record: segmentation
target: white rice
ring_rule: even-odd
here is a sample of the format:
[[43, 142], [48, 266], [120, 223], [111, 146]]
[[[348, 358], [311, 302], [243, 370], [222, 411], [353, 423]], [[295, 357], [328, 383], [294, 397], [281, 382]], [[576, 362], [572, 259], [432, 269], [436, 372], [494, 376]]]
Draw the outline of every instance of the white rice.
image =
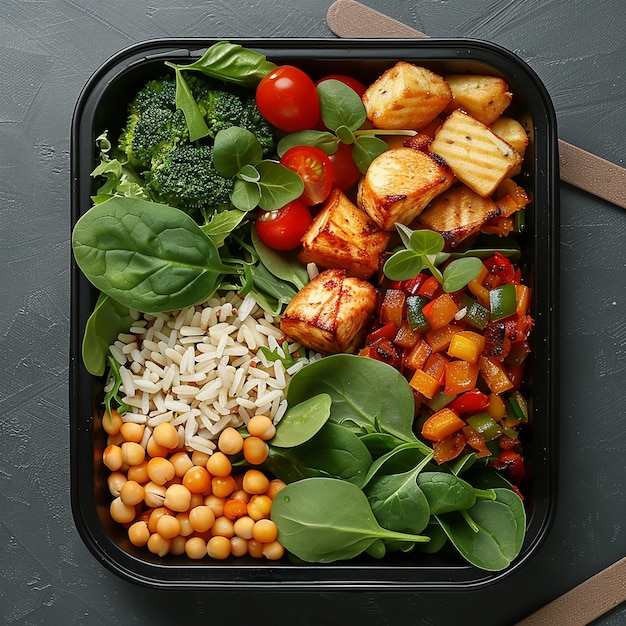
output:
[[[252, 416], [259, 413], [269, 415], [276, 424], [288, 409], [285, 395], [292, 375], [309, 361], [299, 344], [288, 341], [279, 327], [279, 318], [274, 318], [259, 307], [251, 296], [242, 298], [232, 291], [211, 298], [203, 304], [168, 313], [150, 314], [133, 313], [134, 322], [129, 332], [120, 334], [110, 349], [111, 354], [120, 364], [120, 394], [130, 409], [122, 418], [126, 421], [146, 424], [146, 430], [142, 442], [145, 447], [153, 427], [168, 421], [178, 428], [181, 446], [211, 454], [215, 449], [218, 436], [228, 426], [239, 427], [247, 423]], [[281, 356], [290, 353], [300, 358], [286, 370], [281, 360], [269, 360], [261, 351], [261, 346], [276, 352]]]

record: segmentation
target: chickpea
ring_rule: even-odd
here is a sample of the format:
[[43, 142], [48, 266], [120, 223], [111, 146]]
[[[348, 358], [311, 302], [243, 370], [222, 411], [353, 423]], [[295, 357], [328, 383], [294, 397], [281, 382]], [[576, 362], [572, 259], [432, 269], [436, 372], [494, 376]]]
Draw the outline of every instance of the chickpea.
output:
[[191, 458], [193, 465], [207, 466], [205, 465], [210, 457], [210, 455], [203, 452], [197, 451], [193, 451]]
[[147, 546], [151, 553], [155, 554], [161, 557], [165, 556], [170, 550], [171, 544], [171, 540], [162, 537], [157, 533], [153, 533], [148, 540]]
[[234, 521], [233, 527], [236, 535], [242, 538], [247, 540], [252, 538], [252, 533], [255, 522], [252, 518], [246, 515]]
[[230, 460], [223, 452], [217, 451], [210, 456], [206, 464], [206, 468], [213, 477], [226, 477], [230, 475], [232, 471], [232, 465]]
[[243, 481], [243, 489], [250, 494], [262, 494], [266, 492], [269, 486], [269, 480], [262, 471], [251, 469], [244, 474]]
[[190, 505], [190, 509], [204, 504], [204, 499], [205, 495], [210, 495], [208, 494], [198, 494], [192, 493], [191, 496]]
[[268, 488], [265, 494], [273, 500], [280, 491], [286, 486], [285, 482], [279, 479], [274, 479], [269, 482]]
[[180, 536], [187, 537], [193, 534], [194, 530], [189, 518], [189, 514], [193, 508], [188, 512], [177, 513], [175, 517], [179, 520], [180, 526]]
[[247, 540], [237, 536], [230, 537], [231, 547], [231, 553], [233, 556], [240, 557], [246, 555], [248, 551]]
[[182, 484], [188, 488], [192, 493], [199, 494], [207, 492], [210, 492], [211, 484], [211, 475], [205, 467], [201, 466], [192, 466], [184, 475], [182, 479]]
[[132, 506], [139, 504], [144, 500], [145, 494], [145, 488], [134, 480], [129, 480], [125, 482], [120, 491], [120, 498], [124, 504]]
[[219, 497], [214, 494], [204, 497], [204, 504], [210, 508], [214, 512], [215, 517], [219, 517], [223, 515], [224, 506], [226, 501], [226, 497]]
[[246, 460], [253, 465], [260, 465], [266, 460], [269, 454], [269, 445], [259, 437], [251, 436], [244, 440], [243, 449], [243, 453]]
[[256, 521], [265, 518], [269, 518], [271, 512], [272, 500], [266, 495], [253, 495], [247, 506], [248, 515]]
[[163, 515], [156, 521], [156, 530], [163, 538], [172, 539], [180, 534], [181, 529], [181, 525], [179, 521], [175, 516], [169, 515]]
[[145, 504], [149, 507], [154, 508], [163, 506], [166, 490], [164, 486], [151, 481], [144, 485], [144, 498]]
[[241, 434], [233, 427], [226, 427], [220, 434], [218, 441], [218, 449], [226, 455], [234, 455], [239, 453], [243, 447], [244, 440]]
[[222, 560], [226, 559], [231, 553], [231, 543], [229, 537], [219, 536], [212, 536], [207, 544], [207, 554], [212, 558]]
[[120, 446], [115, 445], [111, 444], [106, 447], [103, 453], [102, 458], [104, 463], [108, 469], [112, 471], [116, 471], [120, 469], [124, 463], [122, 453]]
[[231, 520], [235, 520], [247, 514], [247, 503], [241, 500], [229, 499], [224, 506], [224, 516]]
[[146, 451], [149, 456], [153, 458], [160, 457], [167, 457], [171, 450], [160, 445], [155, 441], [154, 436], [150, 436], [147, 442], [146, 447]]
[[137, 465], [130, 466], [128, 470], [127, 476], [129, 480], [134, 480], [140, 484], [144, 484], [149, 481], [149, 477], [147, 472], [147, 468], [148, 460], [145, 458], [143, 462]]
[[184, 512], [189, 510], [191, 498], [191, 493], [188, 488], [183, 485], [174, 484], [168, 487], [166, 490], [164, 505], [174, 511], [179, 512]]
[[199, 559], [204, 558], [207, 554], [207, 542], [200, 537], [190, 537], [185, 543], [185, 552], [188, 557], [192, 559]]
[[109, 435], [117, 435], [123, 422], [121, 415], [117, 409], [111, 409], [110, 413], [106, 412], [105, 413], [102, 418], [102, 426], [104, 431]]
[[203, 505], [191, 509], [188, 517], [190, 526], [194, 531], [202, 533], [208, 531], [213, 527], [216, 517], [212, 509], [208, 506]]
[[177, 448], [179, 441], [178, 432], [175, 426], [168, 422], [165, 422], [157, 425], [153, 430], [152, 436], [156, 444], [170, 450]]
[[107, 482], [110, 493], [115, 497], [119, 496], [122, 487], [127, 480], [127, 478], [122, 471], [113, 471], [107, 478]]
[[120, 428], [120, 432], [125, 441], [130, 442], [140, 443], [142, 440], [145, 428], [144, 425], [131, 422], [124, 422]]
[[150, 532], [146, 521], [135, 521], [128, 529], [128, 536], [131, 543], [138, 547], [142, 547], [146, 545], [150, 536]]
[[157, 524], [161, 517], [166, 516], [171, 516], [172, 512], [167, 508], [162, 506], [154, 509], [151, 511], [148, 520], [148, 528], [152, 534], [156, 532]]
[[181, 555], [185, 554], [185, 550], [186, 542], [187, 538], [181, 535], [179, 535], [171, 539], [170, 550], [170, 554], [175, 555]]
[[163, 485], [174, 478], [175, 474], [175, 470], [173, 464], [168, 460], [162, 457], [157, 457], [149, 459], [147, 466], [147, 472], [151, 481], [159, 485]]
[[175, 474], [180, 477], [183, 477], [186, 472], [194, 465], [189, 454], [181, 451], [182, 452], [177, 452], [170, 457], [169, 459], [175, 469]]
[[110, 503], [110, 515], [113, 520], [121, 524], [126, 524], [132, 522], [135, 518], [136, 512], [135, 507], [125, 504], [119, 496]]
[[234, 492], [230, 495], [229, 499], [234, 500], [239, 500], [247, 503], [249, 501], [251, 494], [246, 491], [242, 488]]
[[276, 540], [269, 543], [262, 544], [262, 554], [269, 560], [276, 560], [280, 559], [284, 554], [285, 550], [280, 542]]
[[262, 543], [270, 543], [276, 539], [278, 533], [276, 525], [272, 520], [263, 518], [255, 522], [252, 532], [253, 539]]
[[235, 491], [237, 486], [235, 481], [232, 476], [219, 477], [217, 476], [212, 479], [211, 484], [211, 490], [213, 494], [219, 497], [228, 497]]
[[257, 437], [265, 441], [272, 439], [276, 432], [276, 428], [271, 419], [271, 418], [265, 415], [260, 414], [252, 417], [249, 421], [247, 428], [250, 435]]
[[233, 521], [224, 516], [216, 518], [212, 527], [211, 530], [212, 535], [217, 536], [221, 536], [229, 538], [235, 535]]
[[141, 464], [145, 458], [145, 450], [139, 443], [128, 441], [121, 444], [122, 458], [123, 462], [131, 466]]
[[261, 543], [251, 538], [248, 542], [248, 554], [254, 558], [262, 558], [263, 554], [264, 544]]

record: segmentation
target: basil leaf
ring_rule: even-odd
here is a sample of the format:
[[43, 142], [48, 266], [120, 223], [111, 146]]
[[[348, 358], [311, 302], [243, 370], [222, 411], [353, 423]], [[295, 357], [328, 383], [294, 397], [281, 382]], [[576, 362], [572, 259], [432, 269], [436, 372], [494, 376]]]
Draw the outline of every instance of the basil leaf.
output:
[[189, 140], [193, 142], [209, 135], [209, 129], [191, 91], [179, 70], [175, 68], [176, 78], [176, 93], [175, 97], [176, 107], [183, 111], [189, 132]]
[[385, 261], [383, 268], [384, 274], [391, 280], [407, 280], [417, 275], [425, 266], [422, 260], [422, 257], [411, 250], [407, 249], [397, 251]]
[[251, 87], [256, 86], [260, 80], [277, 67], [274, 63], [267, 60], [266, 56], [254, 51], [226, 41], [222, 41], [214, 44], [206, 50], [200, 59], [190, 64], [185, 65], [165, 64], [176, 69], [183, 70], [197, 70], [206, 75], [236, 84]]
[[322, 393], [312, 397], [298, 404], [289, 407], [285, 414], [276, 427], [276, 432], [269, 444], [278, 447], [293, 447], [303, 444], [316, 434], [326, 422], [330, 416], [331, 400], [330, 395]]
[[258, 204], [259, 208], [269, 211], [278, 209], [290, 202], [298, 198], [304, 191], [304, 184], [302, 179], [296, 172], [292, 171], [275, 161], [265, 160], [257, 164], [257, 169], [260, 175], [260, 198]]
[[480, 259], [476, 257], [466, 257], [451, 262], [445, 269], [443, 273], [443, 290], [449, 293], [457, 291], [464, 287], [477, 276], [481, 269], [482, 263]]
[[366, 118], [366, 111], [360, 96], [352, 89], [340, 81], [332, 79], [324, 81], [318, 85], [317, 89], [320, 101], [320, 110], [322, 119], [326, 127], [335, 131], [341, 126], [345, 126], [352, 130], [357, 130], [364, 122]]
[[284, 137], [278, 142], [277, 149], [278, 156], [281, 157], [291, 148], [304, 145], [313, 146], [322, 150], [327, 154], [334, 154], [337, 150], [339, 142], [338, 137], [327, 131], [309, 130], [305, 130], [289, 134]]
[[88, 372], [95, 376], [100, 376], [104, 374], [109, 353], [109, 346], [116, 340], [119, 333], [128, 330], [132, 324], [133, 320], [128, 307], [118, 302], [104, 293], [100, 293], [93, 311], [86, 323], [82, 344], [82, 356], [84, 364]]
[[361, 174], [365, 174], [371, 163], [375, 158], [387, 150], [389, 146], [386, 142], [374, 136], [358, 136], [353, 146], [352, 157], [354, 162], [357, 166]]
[[145, 312], [157, 312], [178, 309], [200, 302], [212, 295], [219, 285], [223, 274], [232, 269], [223, 265], [215, 244], [187, 214], [169, 206], [134, 198], [114, 197], [93, 207], [80, 218], [73, 229], [72, 240], [73, 253], [80, 269], [95, 287], [126, 306]]
[[246, 217], [246, 213], [239, 210], [228, 210], [214, 213], [213, 213], [208, 223], [200, 227], [202, 231], [211, 238], [218, 248], [224, 245], [225, 241], [232, 231], [236, 229]]
[[226, 178], [232, 178], [238, 174], [244, 166], [259, 163], [263, 157], [262, 147], [252, 132], [242, 127], [233, 126], [226, 129], [220, 130], [215, 137], [213, 157], [216, 170], [222, 176]]

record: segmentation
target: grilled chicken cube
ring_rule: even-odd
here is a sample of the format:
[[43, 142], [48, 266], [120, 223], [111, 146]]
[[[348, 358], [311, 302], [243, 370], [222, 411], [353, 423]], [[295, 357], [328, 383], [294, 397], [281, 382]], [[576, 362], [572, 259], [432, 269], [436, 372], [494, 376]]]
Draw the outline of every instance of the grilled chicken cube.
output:
[[377, 292], [373, 285], [358, 278], [347, 276], [346, 271], [341, 269], [329, 269], [320, 273], [298, 292], [286, 308], [281, 319], [280, 328], [286, 335], [308, 348], [327, 354], [346, 352], [353, 353], [362, 345], [377, 304]]
[[440, 76], [425, 68], [404, 61], [400, 61], [383, 73], [365, 92], [362, 97], [368, 119], [379, 129], [409, 129], [420, 130], [440, 114], [452, 100], [452, 92], [447, 82]]
[[[509, 117], [501, 116], [490, 126], [491, 130], [498, 136], [509, 144], [524, 158], [525, 152], [529, 142], [529, 137], [523, 125], [517, 120]], [[508, 173], [509, 177], [517, 176], [521, 171], [521, 163]]]
[[390, 234], [380, 229], [366, 213], [353, 204], [341, 190], [334, 189], [302, 239], [302, 248], [298, 256], [302, 263], [312, 262], [323, 268], [344, 268], [349, 276], [354, 276], [366, 280], [380, 269], [382, 256], [389, 242]]
[[449, 115], [437, 132], [429, 148], [430, 152], [439, 156], [447, 163], [457, 178], [483, 197], [491, 196], [503, 179], [523, 161], [522, 157], [511, 145], [498, 136], [487, 126], [466, 113], [456, 110]]
[[458, 185], [440, 195], [421, 213], [416, 222], [420, 226], [440, 233], [446, 242], [447, 249], [454, 249], [461, 241], [478, 232], [483, 224], [489, 220], [500, 215], [500, 211], [496, 203], [490, 198], [482, 197], [464, 185]]
[[462, 74], [444, 76], [452, 91], [453, 99], [447, 108], [448, 112], [458, 108], [468, 113], [484, 124], [489, 125], [495, 121], [509, 105], [512, 99], [512, 95], [506, 82], [501, 78], [490, 76]]
[[388, 149], [373, 160], [361, 181], [358, 192], [357, 203], [382, 230], [393, 231], [397, 222], [407, 225], [416, 218], [432, 199], [450, 187], [454, 181], [454, 176], [449, 168], [430, 154], [420, 150], [404, 147]]

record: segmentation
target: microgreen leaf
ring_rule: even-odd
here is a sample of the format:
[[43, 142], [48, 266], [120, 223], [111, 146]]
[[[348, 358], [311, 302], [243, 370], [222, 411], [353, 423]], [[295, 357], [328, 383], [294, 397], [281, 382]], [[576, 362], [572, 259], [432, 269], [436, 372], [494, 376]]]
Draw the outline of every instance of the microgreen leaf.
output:
[[182, 110], [186, 121], [189, 132], [189, 140], [193, 142], [209, 135], [209, 129], [189, 87], [183, 77], [181, 72], [178, 68], [174, 68], [176, 76], [176, 93], [175, 98], [176, 106]]
[[213, 241], [218, 248], [222, 246], [228, 236], [234, 229], [238, 227], [245, 217], [246, 213], [240, 210], [227, 210], [213, 213], [208, 223], [200, 227]]
[[476, 257], [465, 257], [467, 258], [458, 259], [450, 263], [445, 269], [443, 273], [443, 289], [447, 292], [452, 292], [460, 290], [478, 275], [482, 266], [482, 261]]
[[316, 147], [322, 150], [327, 154], [334, 154], [337, 150], [339, 142], [338, 138], [333, 134], [327, 131], [309, 130], [304, 130], [287, 135], [278, 142], [277, 149], [277, 154], [282, 157], [290, 148], [305, 145]]
[[369, 166], [374, 159], [388, 149], [388, 144], [382, 140], [373, 136], [358, 136], [355, 141], [352, 154], [355, 163], [362, 174], [365, 174]]
[[400, 250], [392, 255], [385, 263], [383, 269], [385, 275], [391, 280], [407, 280], [418, 274], [424, 267], [422, 257], [411, 250]]
[[219, 174], [227, 178], [231, 178], [237, 175], [245, 165], [255, 164], [261, 161], [263, 157], [262, 147], [253, 133], [243, 128], [234, 126], [219, 131], [215, 137], [214, 150], [214, 161], [215, 167]]
[[259, 184], [247, 181], [238, 178], [235, 179], [233, 189], [230, 195], [231, 202], [238, 209], [245, 212], [253, 210], [259, 203], [261, 192]]
[[301, 195], [304, 189], [304, 184], [301, 177], [296, 173], [281, 165], [277, 161], [265, 160], [256, 165], [260, 176], [259, 184], [260, 188], [260, 198], [257, 206], [268, 211], [275, 210], [296, 199]]
[[344, 125], [351, 130], [357, 130], [364, 122], [366, 118], [366, 111], [361, 99], [355, 91], [340, 81], [332, 79], [321, 82], [317, 88], [320, 101], [320, 108], [322, 120], [328, 129], [335, 130]]
[[413, 231], [410, 237], [410, 248], [418, 254], [425, 255], [437, 255], [443, 248], [445, 243], [443, 237], [437, 232], [425, 229]]
[[260, 175], [257, 169], [252, 165], [248, 164], [243, 166], [238, 175], [241, 179], [247, 182], [257, 183], [260, 179]]

